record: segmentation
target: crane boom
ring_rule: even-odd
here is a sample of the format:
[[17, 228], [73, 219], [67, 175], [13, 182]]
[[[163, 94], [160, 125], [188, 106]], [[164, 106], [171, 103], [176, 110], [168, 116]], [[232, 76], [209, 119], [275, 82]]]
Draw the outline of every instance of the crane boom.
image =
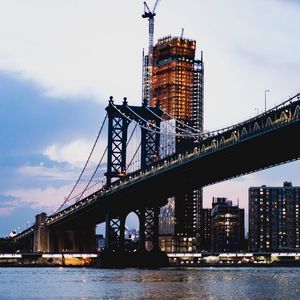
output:
[[144, 14], [141, 16], [144, 18], [148, 18], [149, 25], [148, 28], [148, 53], [147, 60], [144, 66], [145, 70], [146, 78], [146, 80], [143, 80], [143, 88], [144, 94], [143, 96], [148, 103], [151, 104], [152, 96], [152, 79], [153, 57], [153, 48], [154, 26], [154, 18], [156, 15], [155, 11], [157, 7], [159, 0], [156, 0], [153, 10], [151, 11], [146, 1], [144, 1]]

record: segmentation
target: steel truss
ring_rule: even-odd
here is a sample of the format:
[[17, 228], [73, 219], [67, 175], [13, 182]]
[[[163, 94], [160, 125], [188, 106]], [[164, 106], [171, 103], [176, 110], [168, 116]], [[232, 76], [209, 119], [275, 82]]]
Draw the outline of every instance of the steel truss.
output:
[[[113, 178], [119, 178], [126, 175], [126, 149], [128, 133], [128, 127], [131, 121], [129, 120], [133, 120], [138, 123], [147, 126], [146, 122], [151, 122], [156, 127], [160, 128], [160, 118], [163, 113], [158, 104], [155, 108], [147, 108], [147, 101], [144, 101], [141, 107], [127, 105], [127, 100], [125, 97], [122, 105], [114, 105], [113, 98], [110, 96], [109, 104], [106, 109], [108, 114], [108, 146], [107, 169], [106, 175], [107, 179], [107, 186], [110, 186]], [[159, 158], [160, 134], [159, 132], [151, 132], [144, 128], [141, 128], [141, 168], [145, 168], [155, 161]]]
[[109, 211], [107, 211], [106, 218], [106, 249], [115, 250], [124, 249], [124, 244], [125, 224], [125, 217], [124, 215], [120, 216], [116, 216], [112, 217]]

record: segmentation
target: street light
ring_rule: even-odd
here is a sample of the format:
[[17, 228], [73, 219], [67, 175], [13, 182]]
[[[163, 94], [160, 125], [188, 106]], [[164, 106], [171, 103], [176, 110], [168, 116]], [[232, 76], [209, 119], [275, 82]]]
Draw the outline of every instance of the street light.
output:
[[267, 109], [267, 92], [269, 92], [269, 90], [265, 90], [265, 113]]

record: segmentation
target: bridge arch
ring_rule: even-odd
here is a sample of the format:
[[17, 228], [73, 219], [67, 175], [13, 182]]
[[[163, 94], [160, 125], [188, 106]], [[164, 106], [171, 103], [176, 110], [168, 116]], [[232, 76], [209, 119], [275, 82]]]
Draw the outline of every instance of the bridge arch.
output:
[[280, 121], [283, 123], [287, 121], [288, 119], [288, 115], [284, 112], [286, 111], [282, 111], [280, 115]]
[[140, 248], [140, 243], [141, 241], [139, 236], [140, 228], [140, 215], [138, 211], [130, 211], [125, 217], [125, 222], [124, 241], [124, 245], [125, 251], [129, 252], [133, 252]]
[[221, 146], [225, 144], [225, 140], [224, 136], [222, 136], [219, 142], [220, 147]]
[[211, 148], [213, 149], [217, 149], [218, 148], [218, 144], [216, 139], [213, 139], [211, 143]]
[[231, 140], [235, 142], [239, 141], [238, 140], [238, 133], [235, 131], [231, 133]]
[[273, 124], [272, 119], [269, 117], [268, 116], [266, 123], [265, 127], [266, 126], [267, 127], [271, 127]]
[[298, 105], [297, 105], [294, 112], [292, 119], [292, 120], [296, 120], [299, 119], [300, 111], [300, 106]]
[[255, 122], [254, 126], [253, 127], [253, 132], [260, 130], [260, 126], [259, 126], [258, 122]]
[[246, 128], [244, 126], [241, 132], [241, 137], [242, 137], [248, 134], [248, 132]]

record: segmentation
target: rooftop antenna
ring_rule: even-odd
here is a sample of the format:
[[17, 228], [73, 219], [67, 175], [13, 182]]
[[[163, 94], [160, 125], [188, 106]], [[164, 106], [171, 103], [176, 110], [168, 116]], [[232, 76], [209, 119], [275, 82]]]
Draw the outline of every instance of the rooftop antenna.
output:
[[184, 28], [182, 28], [181, 33], [181, 39], [183, 39], [184, 32]]

